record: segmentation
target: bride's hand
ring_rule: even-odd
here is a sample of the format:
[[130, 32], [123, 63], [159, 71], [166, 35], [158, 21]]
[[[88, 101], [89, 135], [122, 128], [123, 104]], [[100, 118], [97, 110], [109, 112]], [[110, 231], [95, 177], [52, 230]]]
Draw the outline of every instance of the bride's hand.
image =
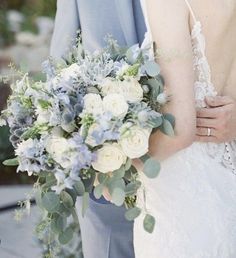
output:
[[[214, 98], [208, 97], [206, 101], [210, 108], [205, 108], [198, 110], [197, 115], [197, 131], [196, 140], [202, 142], [214, 142], [218, 143], [231, 141], [236, 139], [236, 101], [231, 98], [227, 96], [218, 96]], [[207, 136], [209, 132], [212, 134]], [[208, 129], [210, 127], [210, 132]]]

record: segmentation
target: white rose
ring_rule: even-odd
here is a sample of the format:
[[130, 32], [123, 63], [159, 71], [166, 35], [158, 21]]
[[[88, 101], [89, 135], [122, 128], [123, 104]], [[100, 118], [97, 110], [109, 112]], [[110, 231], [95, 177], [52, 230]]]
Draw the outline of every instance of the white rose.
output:
[[105, 78], [100, 86], [99, 86], [101, 90], [103, 96], [105, 96], [109, 94], [120, 93], [121, 93], [121, 90], [119, 85], [119, 81], [118, 81], [113, 78], [112, 78], [106, 77], [108, 78]]
[[60, 74], [62, 74], [60, 75], [64, 78], [62, 79], [69, 80], [74, 77], [77, 77], [80, 72], [80, 68], [79, 65], [75, 64], [73, 64], [67, 68], [62, 69]]
[[103, 111], [103, 103], [100, 95], [98, 94], [88, 93], [90, 94], [85, 95], [84, 98], [84, 110], [86, 113], [90, 113], [95, 115], [97, 114], [101, 114]]
[[124, 118], [128, 111], [129, 106], [128, 105], [124, 98], [121, 94], [110, 94], [106, 96], [105, 96], [103, 100], [103, 105], [104, 111], [107, 111], [111, 112], [113, 116], [121, 118]]
[[119, 142], [125, 155], [132, 159], [138, 158], [142, 156], [148, 152], [149, 146], [149, 139], [151, 131], [150, 130], [141, 128], [137, 126], [132, 126], [129, 131], [122, 136]]
[[36, 110], [37, 118], [37, 122], [40, 124], [48, 123], [50, 121], [50, 117], [51, 115], [49, 111], [44, 109], [39, 106], [38, 106]]
[[122, 77], [125, 73], [130, 67], [130, 65], [128, 63], [124, 63], [117, 72], [116, 75], [120, 77]]
[[52, 158], [64, 168], [68, 167], [69, 165], [68, 163], [69, 161], [65, 159], [65, 153], [68, 152], [69, 148], [68, 142], [65, 138], [56, 136], [51, 137], [53, 138], [49, 138], [46, 144], [46, 149], [49, 154], [51, 154]]
[[114, 171], [118, 169], [124, 164], [125, 164], [126, 160], [127, 159], [119, 145], [116, 143], [112, 143], [114, 144], [105, 144], [102, 148], [97, 151], [97, 159], [96, 161], [92, 163], [93, 168], [98, 171], [104, 173], [106, 173]]
[[126, 77], [126, 78], [124, 81], [120, 82], [120, 85], [122, 93], [127, 101], [132, 102], [130, 103], [139, 102], [143, 99], [143, 90], [140, 84], [136, 78], [130, 77]]

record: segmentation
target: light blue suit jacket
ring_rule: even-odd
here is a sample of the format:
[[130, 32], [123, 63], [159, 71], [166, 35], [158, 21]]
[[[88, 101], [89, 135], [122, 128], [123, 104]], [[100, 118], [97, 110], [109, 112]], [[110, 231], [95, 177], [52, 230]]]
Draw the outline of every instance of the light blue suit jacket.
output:
[[[130, 46], [137, 43], [141, 44], [143, 42], [146, 28], [140, 2], [140, 0], [57, 0], [57, 11], [54, 32], [51, 43], [51, 48], [50, 53], [52, 57], [57, 58], [65, 57], [70, 50], [71, 46], [75, 44], [78, 30], [81, 30], [83, 44], [85, 48], [91, 51], [102, 48], [105, 44], [105, 36], [111, 35], [116, 39], [121, 46]], [[125, 207], [115, 207], [112, 203], [104, 204], [91, 198], [89, 207], [86, 214], [85, 218], [80, 217], [81, 228], [84, 256], [86, 258], [134, 258], [133, 239], [133, 223], [126, 220], [124, 216], [125, 211]], [[77, 203], [79, 210], [81, 205], [81, 200], [79, 197]], [[74, 254], [79, 258], [80, 254]]]
[[140, 0], [57, 0], [57, 15], [56, 15], [54, 32], [51, 43], [51, 48], [50, 53], [55, 58], [60, 58], [66, 55], [66, 54], [75, 43], [75, 38], [76, 40], [78, 30], [81, 30], [84, 47], [89, 50], [99, 49], [105, 45], [105, 37], [110, 34], [116, 39], [121, 46], [130, 46], [137, 43], [142, 43], [146, 29], [146, 28], [140, 3]]

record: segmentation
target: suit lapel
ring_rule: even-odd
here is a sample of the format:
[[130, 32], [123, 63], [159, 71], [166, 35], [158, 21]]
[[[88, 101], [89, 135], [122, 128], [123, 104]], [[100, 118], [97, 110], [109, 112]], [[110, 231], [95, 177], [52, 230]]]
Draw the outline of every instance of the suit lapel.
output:
[[132, 0], [114, 0], [115, 2], [117, 12], [118, 16], [124, 35], [126, 42], [127, 45], [130, 46], [136, 43], [137, 43], [137, 38], [135, 24], [134, 17]]

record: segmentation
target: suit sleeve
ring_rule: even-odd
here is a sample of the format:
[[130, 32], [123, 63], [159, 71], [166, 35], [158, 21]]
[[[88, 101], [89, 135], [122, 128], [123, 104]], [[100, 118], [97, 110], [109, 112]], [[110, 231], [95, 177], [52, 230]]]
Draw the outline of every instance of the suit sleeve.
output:
[[54, 30], [51, 42], [50, 50], [50, 54], [53, 58], [58, 59], [63, 58], [69, 52], [71, 47], [75, 44], [78, 30], [80, 29], [80, 25], [78, 9], [77, 2], [76, 0], [57, 0], [57, 10], [55, 20]]

